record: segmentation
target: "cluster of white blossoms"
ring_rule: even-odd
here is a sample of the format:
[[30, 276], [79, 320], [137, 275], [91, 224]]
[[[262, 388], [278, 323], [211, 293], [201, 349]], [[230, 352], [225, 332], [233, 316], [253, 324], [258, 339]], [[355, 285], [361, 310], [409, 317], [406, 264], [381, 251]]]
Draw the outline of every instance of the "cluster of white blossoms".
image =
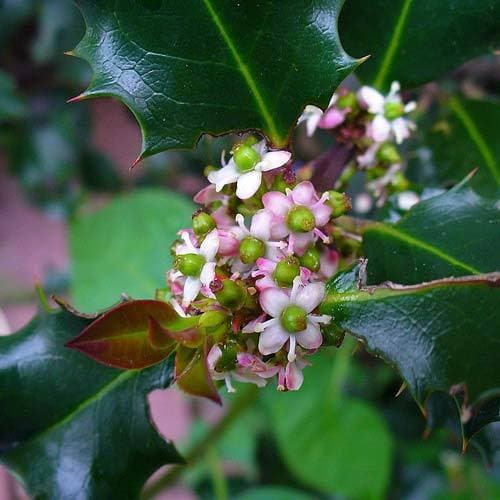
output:
[[347, 143], [356, 147], [354, 161], [356, 169], [365, 170], [369, 180], [367, 187], [377, 199], [382, 197], [380, 205], [384, 200], [389, 191], [402, 193], [407, 189], [408, 184], [402, 173], [402, 160], [397, 147], [410, 137], [416, 127], [414, 122], [406, 116], [417, 108], [415, 102], [404, 103], [400, 94], [400, 86], [398, 82], [393, 82], [386, 97], [372, 87], [364, 86], [355, 92], [344, 89], [334, 94], [325, 112], [314, 105], [307, 105], [298, 122], [305, 122], [308, 136], [312, 136], [317, 128], [334, 130], [338, 141]]
[[323, 328], [330, 322], [331, 317], [317, 312], [325, 294], [325, 281], [337, 271], [339, 255], [332, 240], [333, 219], [343, 214], [349, 207], [349, 200], [344, 194], [334, 191], [318, 193], [310, 181], [297, 182], [292, 169], [290, 151], [270, 151], [264, 142], [250, 136], [233, 148], [229, 162], [222, 158], [222, 168], [208, 171], [209, 185], [193, 198], [204, 207], [193, 214], [192, 228], [182, 230], [172, 248], [174, 264], [166, 276], [172, 295], [171, 303], [180, 316], [204, 315], [204, 322], [211, 324], [207, 362], [211, 377], [216, 380], [225, 380], [228, 390], [233, 392], [232, 379], [250, 382], [262, 387], [271, 378], [276, 377], [278, 390], [297, 390], [303, 382], [302, 370], [308, 363], [308, 359], [324, 342]]

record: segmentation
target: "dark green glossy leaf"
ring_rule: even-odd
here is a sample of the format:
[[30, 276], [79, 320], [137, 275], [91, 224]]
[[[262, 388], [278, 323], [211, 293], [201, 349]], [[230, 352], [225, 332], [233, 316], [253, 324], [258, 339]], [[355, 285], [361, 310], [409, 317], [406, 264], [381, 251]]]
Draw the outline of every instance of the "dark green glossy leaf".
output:
[[312, 366], [304, 369], [304, 383], [300, 391], [277, 394], [274, 386], [266, 389], [264, 401], [269, 412], [269, 423], [277, 441], [280, 453], [295, 478], [305, 485], [323, 493], [344, 495], [348, 498], [382, 498], [389, 483], [392, 453], [391, 437], [381, 416], [368, 403], [341, 395], [342, 384], [347, 377], [352, 345], [346, 345], [339, 351], [330, 351], [315, 355], [311, 360]]
[[139, 191], [129, 195], [114, 199], [110, 204], [95, 213], [79, 217], [70, 225], [69, 242], [73, 275], [72, 299], [79, 310], [90, 312], [111, 306], [122, 293], [138, 298], [153, 298], [156, 288], [165, 287], [165, 273], [170, 265], [170, 247], [178, 230], [189, 225], [194, 205], [187, 199], [172, 192], [151, 189]]
[[421, 147], [409, 165], [409, 178], [426, 185], [450, 186], [458, 182], [474, 169], [479, 169], [469, 183], [480, 195], [497, 196], [500, 188], [500, 142], [496, 131], [500, 118], [500, 103], [493, 101], [470, 100], [453, 97], [440, 103], [436, 116], [427, 114], [418, 125]]
[[348, 0], [340, 18], [340, 34], [348, 51], [359, 56], [371, 54], [370, 58], [359, 70], [359, 75], [366, 81], [381, 89], [387, 88], [393, 80], [399, 80], [404, 87], [413, 87], [435, 79], [473, 57], [492, 52], [500, 47], [500, 32], [498, 28], [498, 20], [500, 16], [500, 1], [496, 0], [401, 0]]
[[99, 362], [112, 367], [128, 369], [140, 369], [156, 364], [169, 356], [176, 347], [172, 333], [196, 333], [197, 317], [183, 318], [178, 315], [169, 303], [156, 300], [132, 300], [124, 302], [105, 312], [96, 319], [77, 336], [69, 341], [65, 346], [77, 350]]
[[0, 459], [24, 484], [32, 498], [93, 500], [99, 498], [113, 499], [137, 498], [145, 480], [159, 467], [168, 463], [178, 463], [182, 461], [172, 443], [163, 440], [152, 425], [146, 400], [148, 391], [167, 387], [172, 381], [172, 360], [142, 371], [121, 371], [106, 367], [64, 347], [65, 343], [89, 324], [92, 319], [78, 317], [65, 310], [50, 313], [42, 312], [18, 333], [0, 339]]
[[389, 284], [377, 287], [362, 287], [354, 275], [360, 271], [359, 265], [347, 274], [352, 281], [350, 288], [346, 288], [346, 275], [341, 274], [329, 281], [327, 296], [322, 306], [322, 312], [333, 315], [335, 325], [348, 331], [365, 341], [368, 349], [396, 367], [405, 380], [418, 403], [423, 407], [428, 397], [436, 390], [451, 394], [461, 401], [464, 422], [469, 421], [476, 414], [483, 401], [500, 393], [500, 375], [498, 369], [500, 358], [498, 327], [500, 323], [500, 273], [495, 273], [457, 278], [449, 278], [418, 285], [408, 286]]
[[405, 284], [413, 284], [450, 276], [464, 276], [495, 271], [500, 269], [500, 261], [497, 249], [500, 249], [500, 211], [494, 202], [482, 199], [469, 189], [463, 186], [419, 203], [395, 224], [378, 223], [367, 227], [363, 240], [364, 252], [368, 260], [368, 273], [369, 283], [380, 283], [387, 280]]
[[231, 130], [260, 129], [277, 147], [287, 144], [290, 131], [305, 104], [312, 103], [325, 106], [334, 89], [357, 64], [341, 47], [337, 31], [337, 17], [342, 4], [342, 0], [289, 0], [285, 2], [265, 0], [258, 3], [229, 0], [198, 0], [151, 2], [127, 0], [79, 0], [87, 25], [86, 34], [73, 53], [91, 63], [95, 75], [82, 97], [113, 96], [127, 105], [138, 119], [143, 135], [142, 158], [166, 149], [193, 147], [201, 133], [221, 134]]

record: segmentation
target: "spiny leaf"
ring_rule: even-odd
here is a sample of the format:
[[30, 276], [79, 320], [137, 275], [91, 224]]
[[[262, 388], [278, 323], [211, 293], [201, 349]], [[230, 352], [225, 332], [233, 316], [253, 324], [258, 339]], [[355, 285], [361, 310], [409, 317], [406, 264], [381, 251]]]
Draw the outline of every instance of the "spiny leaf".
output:
[[170, 333], [182, 333], [196, 336], [197, 317], [185, 318], [180, 317], [169, 303], [156, 300], [131, 300], [120, 304], [103, 313], [76, 337], [68, 342], [65, 346], [77, 350], [99, 362], [112, 367], [128, 369], [141, 369], [155, 364], [167, 358], [175, 349], [174, 337]]
[[500, 362], [498, 327], [500, 323], [500, 310], [497, 305], [500, 298], [500, 273], [494, 273], [456, 278], [446, 278], [416, 285], [406, 286], [389, 283], [373, 287], [362, 287], [362, 279], [354, 279], [356, 273], [362, 277], [364, 272], [359, 266], [349, 271], [352, 286], [347, 290], [345, 274], [341, 273], [329, 282], [327, 295], [321, 308], [322, 312], [333, 315], [335, 325], [348, 331], [365, 341], [368, 349], [396, 367], [407, 383], [413, 395], [422, 408], [431, 394], [437, 390], [456, 395], [458, 387], [463, 394], [464, 421], [471, 420], [480, 407], [483, 400], [500, 391], [500, 376], [497, 368]]
[[365, 255], [368, 259], [368, 274], [369, 282], [375, 284], [388, 280], [406, 284], [413, 284], [450, 276], [463, 276], [491, 272], [500, 269], [498, 253], [493, 250], [500, 248], [500, 210], [493, 201], [482, 199], [463, 184], [443, 194], [418, 203], [396, 224], [379, 223], [368, 226], [364, 233], [363, 246]]
[[188, 0], [181, 2], [169, 0], [154, 4], [131, 0], [78, 0], [87, 24], [86, 34], [73, 53], [89, 62], [95, 72], [90, 85], [79, 98], [113, 96], [128, 106], [137, 118], [143, 134], [142, 158], [166, 149], [193, 147], [201, 133], [221, 134], [233, 130], [257, 129], [261, 131], [277, 146], [284, 146], [305, 104], [312, 103], [325, 106], [336, 87], [359, 63], [346, 54], [340, 43], [337, 31], [337, 18], [343, 2], [339, 0], [289, 0], [285, 2], [265, 0], [258, 3], [227, 0]]
[[0, 340], [0, 459], [24, 484], [29, 495], [34, 498], [74, 499], [92, 500], [98, 498], [114, 499], [137, 498], [145, 480], [162, 465], [183, 462], [173, 444], [161, 438], [151, 422], [147, 402], [147, 393], [152, 390], [166, 388], [172, 381], [173, 368], [171, 359], [145, 370], [122, 371], [106, 367], [64, 347], [65, 342], [89, 325], [92, 319], [76, 316], [65, 309], [50, 313], [41, 311], [23, 330]]

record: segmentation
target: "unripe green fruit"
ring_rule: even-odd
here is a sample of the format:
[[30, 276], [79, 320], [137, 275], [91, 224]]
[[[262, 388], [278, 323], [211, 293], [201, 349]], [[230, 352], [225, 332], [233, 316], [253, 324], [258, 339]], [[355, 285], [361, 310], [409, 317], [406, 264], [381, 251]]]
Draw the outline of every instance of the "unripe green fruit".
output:
[[392, 187], [393, 186], [396, 191], [404, 191], [408, 189], [409, 187], [409, 182], [406, 178], [403, 173], [399, 172], [396, 172], [391, 183]]
[[312, 231], [314, 228], [316, 223], [314, 215], [310, 209], [302, 205], [298, 205], [293, 208], [289, 211], [286, 219], [286, 223], [289, 229], [293, 232], [297, 232], [304, 233]]
[[393, 144], [389, 143], [383, 143], [377, 152], [376, 156], [378, 160], [386, 164], [390, 165], [398, 163], [402, 160], [396, 148]]
[[216, 223], [212, 216], [202, 211], [195, 214], [192, 219], [192, 225], [194, 233], [198, 236], [203, 236], [205, 235], [216, 227]]
[[350, 200], [347, 194], [336, 191], [329, 191], [329, 198], [327, 204], [332, 208], [332, 212], [331, 217], [334, 218], [340, 217], [340, 216], [345, 214], [347, 211], [351, 209], [351, 205]]
[[252, 146], [258, 143], [259, 142], [257, 138], [253, 135], [248, 135], [241, 143], [247, 146]]
[[240, 309], [245, 300], [246, 295], [246, 291], [240, 283], [234, 281], [229, 279], [222, 280], [222, 289], [214, 293], [219, 303], [223, 306], [229, 309], [234, 310]]
[[237, 168], [239, 172], [243, 173], [248, 172], [253, 170], [255, 166], [260, 160], [260, 156], [252, 147], [245, 144], [239, 144], [236, 148], [233, 153], [233, 158]]
[[337, 107], [341, 109], [349, 108], [353, 111], [357, 106], [357, 100], [356, 96], [353, 92], [349, 92], [339, 97], [336, 103]]
[[250, 236], [243, 239], [240, 243], [239, 255], [241, 260], [244, 264], [253, 264], [259, 258], [264, 256], [265, 252], [265, 244], [260, 240], [256, 238]]
[[387, 102], [384, 106], [384, 113], [386, 118], [390, 120], [393, 120], [397, 118], [402, 116], [404, 113], [404, 105], [400, 102]]
[[236, 343], [229, 343], [221, 349], [222, 353], [220, 358], [217, 361], [215, 365], [215, 370], [218, 372], [228, 372], [233, 370], [236, 368], [237, 360], [238, 349]]
[[178, 255], [175, 260], [174, 267], [180, 271], [184, 276], [198, 277], [206, 261], [204, 257], [200, 255], [191, 253], [191, 254]]
[[298, 306], [294, 305], [288, 305], [283, 311], [281, 315], [281, 323], [285, 330], [290, 333], [296, 333], [305, 330], [307, 326], [307, 314], [305, 310]]
[[287, 257], [278, 262], [275, 269], [273, 273], [273, 279], [279, 286], [284, 287], [288, 287], [292, 286], [294, 278], [300, 274], [300, 264], [298, 259], [292, 256], [291, 257]]
[[225, 334], [229, 331], [229, 325], [228, 316], [225, 312], [217, 310], [212, 310], [206, 312], [201, 315], [198, 324], [200, 331], [206, 336], [212, 336], [217, 341], [223, 338]]
[[308, 269], [313, 272], [319, 271], [321, 265], [320, 258], [320, 254], [318, 250], [314, 246], [310, 246], [306, 251], [300, 258], [300, 264], [304, 267]]

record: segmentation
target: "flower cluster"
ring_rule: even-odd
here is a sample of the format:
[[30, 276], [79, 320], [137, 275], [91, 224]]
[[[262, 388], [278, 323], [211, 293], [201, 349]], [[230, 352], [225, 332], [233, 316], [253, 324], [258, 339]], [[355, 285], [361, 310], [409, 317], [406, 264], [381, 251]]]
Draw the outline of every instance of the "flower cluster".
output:
[[408, 183], [402, 172], [402, 159], [397, 147], [410, 137], [416, 126], [406, 115], [416, 109], [416, 102], [403, 103], [400, 93], [400, 86], [398, 82], [393, 82], [388, 94], [384, 96], [372, 87], [364, 86], [355, 92], [344, 89], [334, 94], [325, 112], [314, 105], [307, 105], [298, 122], [305, 122], [307, 135], [312, 136], [317, 128], [333, 130], [338, 142], [343, 142], [355, 147], [355, 151], [353, 164], [345, 170], [335, 187], [339, 189], [344, 187], [346, 181], [358, 170], [364, 170], [369, 181], [367, 187], [382, 204], [389, 193], [396, 192], [403, 192], [408, 189]]
[[228, 162], [223, 153], [222, 168], [206, 172], [210, 184], [193, 198], [204, 207], [193, 214], [192, 227], [179, 232], [179, 238], [172, 247], [174, 266], [166, 275], [172, 295], [172, 305], [180, 316], [200, 315], [210, 337], [207, 365], [211, 378], [225, 381], [229, 391], [233, 391], [232, 379], [250, 382], [262, 387], [271, 377], [277, 377], [278, 390], [297, 390], [303, 382], [302, 369], [309, 363], [307, 359], [325, 342], [322, 329], [332, 318], [317, 312], [325, 294], [325, 280], [333, 275], [337, 268], [339, 256], [332, 237], [334, 230], [333, 219], [343, 214], [349, 207], [349, 201], [344, 194], [334, 191], [318, 193], [310, 181], [296, 181], [289, 151], [270, 151], [265, 143], [250, 136], [234, 147]]

